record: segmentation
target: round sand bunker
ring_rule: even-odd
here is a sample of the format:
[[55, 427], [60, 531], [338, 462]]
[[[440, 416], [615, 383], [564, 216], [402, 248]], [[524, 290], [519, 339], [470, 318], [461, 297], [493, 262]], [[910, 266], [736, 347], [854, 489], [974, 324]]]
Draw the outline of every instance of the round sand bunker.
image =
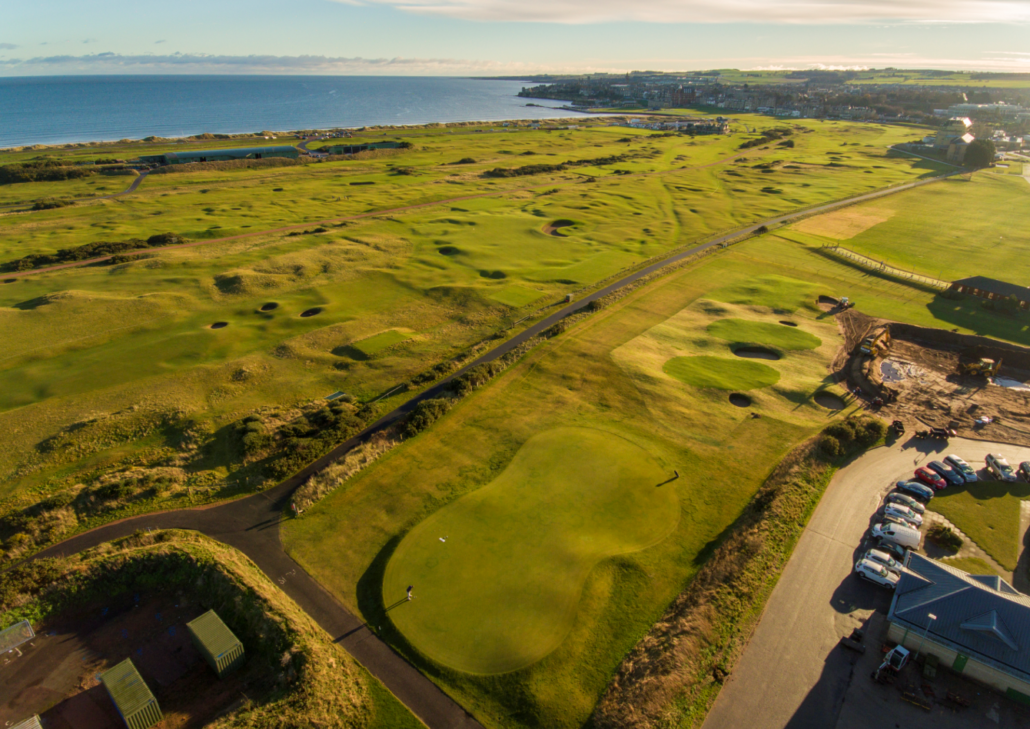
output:
[[827, 409], [839, 411], [845, 409], [846, 404], [842, 398], [830, 392], [823, 391], [815, 394], [814, 401], [819, 405]]
[[306, 310], [299, 315], [304, 318], [305, 318], [314, 316], [321, 313], [324, 310], [320, 307], [315, 307]]
[[224, 328], [228, 326], [228, 322], [220, 321], [211, 324], [209, 328], [212, 329], [219, 329]]
[[279, 304], [275, 302], [267, 302], [260, 307], [260, 311], [265, 312], [274, 310], [278, 308]]
[[781, 359], [781, 355], [777, 352], [769, 348], [754, 346], [743, 346], [732, 350], [735, 356], [752, 359], [777, 360]]
[[741, 393], [732, 393], [729, 397], [729, 402], [735, 406], [743, 408], [750, 407], [752, 403], [752, 399]]

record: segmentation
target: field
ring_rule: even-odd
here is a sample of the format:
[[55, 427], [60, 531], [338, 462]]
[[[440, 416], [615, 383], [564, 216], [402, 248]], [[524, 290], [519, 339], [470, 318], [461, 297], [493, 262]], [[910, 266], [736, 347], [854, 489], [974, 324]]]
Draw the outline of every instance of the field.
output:
[[[0, 263], [81, 245], [175, 232], [200, 246], [150, 252], [112, 264], [1, 279], [0, 318], [6, 345], [0, 356], [0, 420], [8, 446], [0, 455], [0, 513], [22, 513], [43, 498], [65, 504], [77, 488], [116, 472], [165, 484], [106, 502], [104, 508], [55, 512], [31, 531], [0, 523], [5, 554], [13, 557], [70, 531], [131, 513], [231, 497], [271, 484], [284, 474], [268, 467], [269, 453], [240, 450], [239, 423], [256, 414], [281, 438], [287, 422], [330, 393], [343, 390], [362, 404], [394, 391], [376, 406], [381, 411], [412, 393], [402, 385], [506, 327], [627, 268], [762, 217], [933, 174], [933, 165], [888, 154], [887, 145], [910, 138], [911, 131], [876, 125], [806, 121], [793, 125], [794, 148], [772, 145], [739, 150], [752, 135], [694, 138], [595, 124], [576, 130], [511, 128], [505, 131], [409, 130], [413, 149], [299, 166], [150, 174], [133, 195], [45, 211], [0, 213]], [[64, 183], [21, 183], [0, 188], [6, 199], [30, 200], [128, 180], [98, 177]], [[581, 160], [592, 164], [516, 177], [485, 177], [489, 170]], [[176, 145], [115, 145], [120, 158]], [[74, 161], [104, 148], [46, 151], [47, 155]], [[0, 163], [24, 160], [37, 153], [0, 154]], [[781, 123], [757, 117], [743, 120], [759, 129]]]
[[1005, 569], [1011, 572], [1016, 569], [1019, 552], [1021, 502], [1030, 497], [1030, 485], [1021, 482], [1009, 483], [982, 481], [958, 487], [952, 487], [937, 495], [927, 507], [944, 516], [970, 537], [973, 542], [993, 558]]

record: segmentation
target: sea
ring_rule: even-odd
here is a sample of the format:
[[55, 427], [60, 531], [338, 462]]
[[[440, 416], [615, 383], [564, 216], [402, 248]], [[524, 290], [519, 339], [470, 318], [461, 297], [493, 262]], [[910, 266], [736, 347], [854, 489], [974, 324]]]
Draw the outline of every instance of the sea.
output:
[[186, 136], [202, 133], [237, 133], [471, 121], [560, 118], [575, 115], [557, 108], [568, 102], [519, 98], [517, 94], [527, 82], [447, 77], [278, 76], [166, 76], [142, 75], [130, 76], [0, 77], [0, 148], [29, 145]]

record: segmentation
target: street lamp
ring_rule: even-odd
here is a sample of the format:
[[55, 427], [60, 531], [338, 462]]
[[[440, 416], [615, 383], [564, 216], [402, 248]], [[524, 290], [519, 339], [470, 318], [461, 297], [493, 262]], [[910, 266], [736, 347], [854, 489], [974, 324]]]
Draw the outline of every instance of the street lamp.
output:
[[936, 615], [932, 613], [928, 613], [928, 620], [926, 628], [924, 630], [924, 634], [920, 642], [919, 647], [916, 652], [915, 658], [918, 658], [919, 654], [923, 647], [923, 643], [925, 642], [929, 628], [933, 622], [937, 619]]

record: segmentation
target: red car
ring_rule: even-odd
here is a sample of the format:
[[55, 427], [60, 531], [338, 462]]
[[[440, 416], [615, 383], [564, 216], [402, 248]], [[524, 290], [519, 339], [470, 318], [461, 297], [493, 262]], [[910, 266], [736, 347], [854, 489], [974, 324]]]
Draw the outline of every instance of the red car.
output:
[[919, 480], [937, 490], [945, 489], [947, 485], [946, 481], [938, 474], [926, 467], [921, 467], [915, 471], [915, 477]]

